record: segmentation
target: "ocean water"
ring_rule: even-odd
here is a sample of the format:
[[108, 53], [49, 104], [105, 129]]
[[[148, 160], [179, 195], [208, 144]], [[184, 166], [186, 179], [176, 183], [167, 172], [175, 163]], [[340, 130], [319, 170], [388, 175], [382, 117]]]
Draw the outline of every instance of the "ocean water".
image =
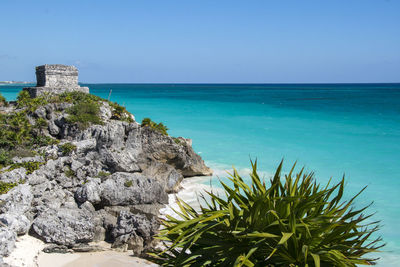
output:
[[[270, 177], [281, 160], [284, 159], [285, 169], [289, 169], [295, 161], [299, 167], [305, 166], [307, 171], [314, 171], [317, 181], [324, 184], [332, 177], [333, 181], [338, 181], [345, 175], [347, 183], [346, 197], [351, 197], [365, 186], [369, 186], [358, 199], [356, 206], [361, 206], [374, 202], [369, 211], [376, 212], [375, 219], [383, 221], [380, 233], [387, 244], [380, 255], [380, 266], [396, 266], [400, 260], [400, 162], [400, 84], [295, 84], [291, 85], [233, 84], [86, 84], [94, 94], [107, 98], [112, 88], [110, 100], [120, 103], [133, 113], [139, 123], [145, 116], [168, 126], [170, 135], [187, 137], [193, 139], [193, 147], [216, 173], [211, 182], [213, 186], [218, 186], [217, 176], [223, 179], [228, 171], [234, 166], [245, 175], [250, 169], [250, 159], [257, 159], [260, 170], [266, 178]], [[1, 85], [0, 92], [9, 100], [15, 99], [21, 86]], [[203, 183], [209, 183], [209, 179], [205, 179]]]

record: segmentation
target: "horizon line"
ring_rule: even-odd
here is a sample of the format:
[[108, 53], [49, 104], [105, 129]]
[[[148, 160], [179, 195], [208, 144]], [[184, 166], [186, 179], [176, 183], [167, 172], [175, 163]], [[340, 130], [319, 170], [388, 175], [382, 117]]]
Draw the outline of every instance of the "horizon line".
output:
[[399, 82], [297, 82], [299, 83], [294, 82], [270, 83], [257, 83], [249, 82], [237, 83], [225, 82], [227, 83], [221, 82], [165, 82], [79, 82], [79, 84], [127, 84], [150, 85], [336, 85], [359, 84], [400, 84], [400, 80]]

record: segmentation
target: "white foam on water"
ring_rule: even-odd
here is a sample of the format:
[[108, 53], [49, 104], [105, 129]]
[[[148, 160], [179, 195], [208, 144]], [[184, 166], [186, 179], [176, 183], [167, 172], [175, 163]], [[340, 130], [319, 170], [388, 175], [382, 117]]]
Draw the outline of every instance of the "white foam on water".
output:
[[174, 194], [169, 194], [169, 204], [164, 208], [160, 210], [161, 216], [165, 215], [169, 215], [176, 218], [177, 214], [174, 211], [174, 209], [179, 211], [179, 207], [176, 201], [177, 198], [181, 199], [195, 209], [200, 211], [200, 205], [204, 205], [204, 200], [202, 200], [200, 196], [202, 195], [206, 196], [205, 192], [207, 191], [212, 192], [216, 194], [223, 192], [221, 188], [214, 187], [209, 185], [210, 181], [214, 177], [194, 177], [190, 178], [187, 178], [182, 181], [181, 185], [182, 189], [178, 193]]

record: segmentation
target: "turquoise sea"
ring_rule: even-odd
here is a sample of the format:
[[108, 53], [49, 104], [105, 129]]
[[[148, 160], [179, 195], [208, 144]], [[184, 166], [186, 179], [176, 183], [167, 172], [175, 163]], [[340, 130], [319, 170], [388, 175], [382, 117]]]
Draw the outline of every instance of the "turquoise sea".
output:
[[[216, 176], [222, 177], [226, 176], [224, 170], [231, 170], [233, 164], [241, 173], [246, 173], [250, 166], [249, 159], [258, 159], [260, 171], [268, 178], [283, 158], [287, 170], [296, 160], [299, 167], [304, 166], [310, 171], [314, 171], [318, 181], [324, 185], [331, 176], [336, 182], [345, 174], [347, 181], [347, 196], [355, 194], [366, 185], [369, 185], [356, 204], [360, 206], [374, 202], [369, 211], [376, 212], [375, 219], [382, 220], [382, 228], [380, 232], [387, 244], [380, 256], [380, 266], [398, 266], [400, 259], [400, 84], [204, 84], [86, 84], [94, 94], [107, 98], [112, 88], [111, 100], [123, 105], [136, 116], [137, 121], [141, 121], [145, 116], [168, 125], [170, 135], [181, 136], [193, 139], [193, 147], [215, 171]], [[22, 86], [1, 85], [0, 92], [9, 100], [14, 99]], [[217, 185], [219, 180], [213, 179], [213, 184]]]

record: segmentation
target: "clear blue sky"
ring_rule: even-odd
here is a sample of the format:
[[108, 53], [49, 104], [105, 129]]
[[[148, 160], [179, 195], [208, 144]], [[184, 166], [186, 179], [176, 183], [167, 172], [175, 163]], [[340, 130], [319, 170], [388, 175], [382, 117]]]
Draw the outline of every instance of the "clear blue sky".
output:
[[243, 0], [239, 1], [229, 0], [188, 0], [176, 1], [172, 0], [110, 1], [63, 0], [41, 1], [0, 0], [0, 80], [34, 80], [34, 65], [59, 63], [76, 65], [80, 71], [80, 82], [130, 82], [134, 83], [149, 82], [192, 82], [206, 83], [221, 82], [234, 83], [353, 82], [400, 82], [400, 0], [292, 0]]

